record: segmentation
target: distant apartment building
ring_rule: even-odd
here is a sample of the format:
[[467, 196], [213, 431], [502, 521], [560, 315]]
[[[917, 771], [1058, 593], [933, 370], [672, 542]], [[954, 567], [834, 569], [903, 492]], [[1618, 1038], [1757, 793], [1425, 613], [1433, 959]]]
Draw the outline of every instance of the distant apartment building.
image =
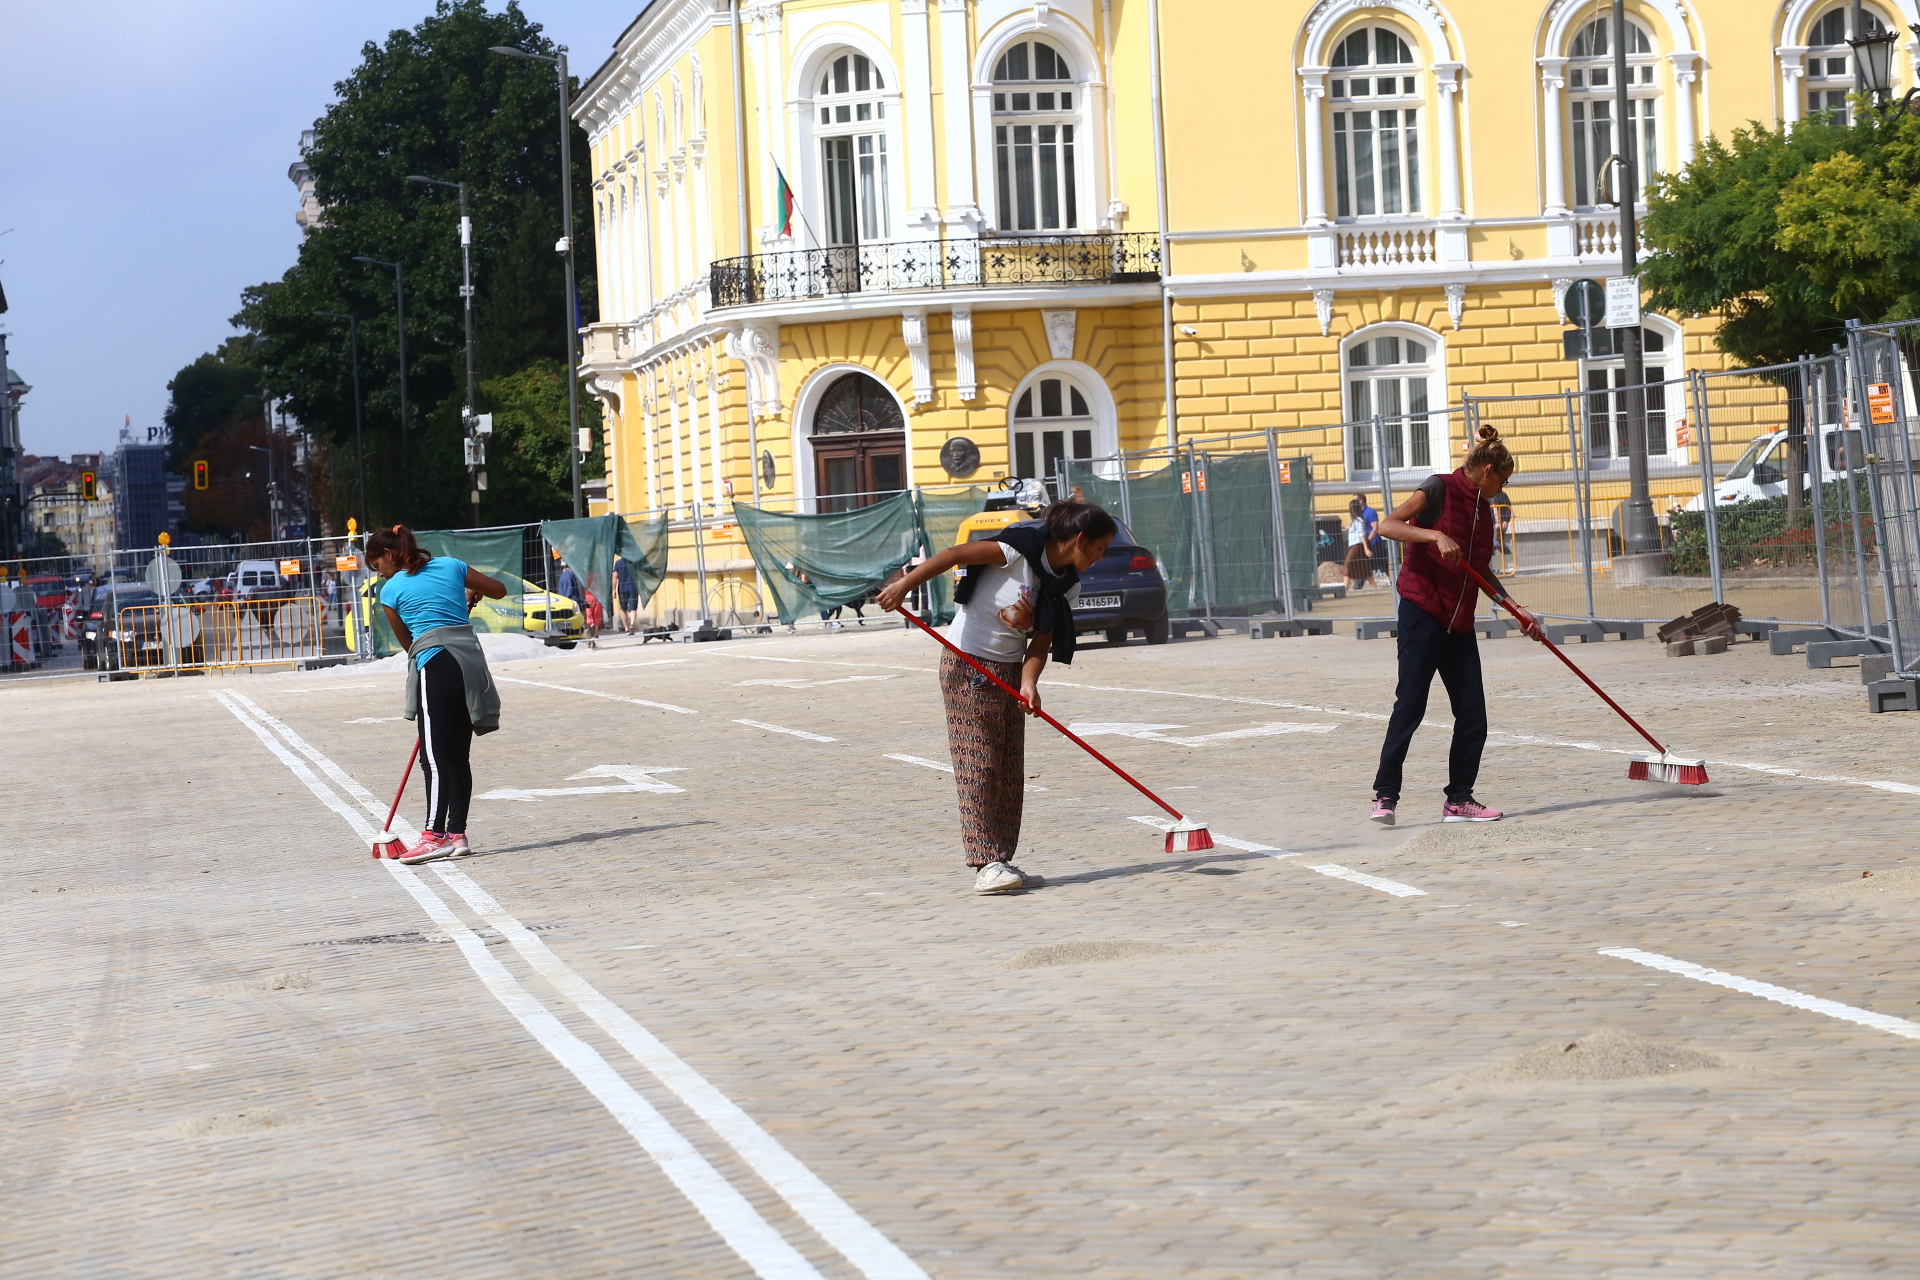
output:
[[[69, 555], [83, 557], [97, 568], [106, 568], [106, 557], [114, 548], [116, 537], [111, 475], [106, 469], [106, 454], [73, 454], [69, 460], [23, 456], [21, 469], [27, 540], [30, 545], [45, 535], [57, 537]], [[88, 497], [86, 476], [93, 475], [92, 496]]]
[[315, 183], [305, 156], [314, 143], [315, 134], [312, 129], [302, 131], [300, 145], [301, 156], [289, 167], [288, 176], [299, 191], [301, 202], [294, 216], [304, 232], [310, 233], [321, 224], [321, 206], [315, 191]]
[[164, 427], [148, 427], [140, 440], [133, 429], [123, 429], [110, 469], [114, 506], [115, 541], [120, 548], [140, 548], [154, 546], [161, 532], [174, 533], [184, 516], [183, 494], [185, 479], [166, 471], [167, 432]]

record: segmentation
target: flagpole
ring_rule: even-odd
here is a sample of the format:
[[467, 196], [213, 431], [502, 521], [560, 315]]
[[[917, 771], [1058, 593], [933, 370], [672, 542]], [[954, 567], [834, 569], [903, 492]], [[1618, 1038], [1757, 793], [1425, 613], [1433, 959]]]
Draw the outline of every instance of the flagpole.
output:
[[803, 225], [816, 248], [825, 246], [811, 225], [798, 198], [797, 194], [787, 180], [775, 157], [769, 152], [769, 158], [772, 162], [775, 170], [777, 182], [786, 188], [792, 199], [791, 210], [799, 215]]

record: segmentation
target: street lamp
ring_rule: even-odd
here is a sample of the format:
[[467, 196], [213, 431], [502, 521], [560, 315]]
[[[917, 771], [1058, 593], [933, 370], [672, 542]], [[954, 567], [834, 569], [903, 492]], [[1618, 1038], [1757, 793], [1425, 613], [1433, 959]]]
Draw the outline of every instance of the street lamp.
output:
[[573, 514], [577, 519], [585, 514], [581, 484], [581, 452], [579, 446], [578, 375], [578, 308], [572, 231], [570, 141], [570, 92], [565, 47], [558, 47], [556, 56], [550, 57], [509, 46], [493, 46], [490, 51], [504, 56], [550, 63], [556, 66], [560, 111], [563, 221], [563, 234], [555, 249], [564, 255], [566, 284], [567, 382], [569, 405], [569, 440], [572, 465]]
[[367, 509], [361, 398], [358, 363], [357, 318], [350, 314], [315, 309], [314, 314], [323, 317], [346, 320], [350, 327], [350, 340], [359, 498], [359, 517], [362, 527], [371, 526]]
[[[1629, 495], [1623, 510], [1625, 551], [1629, 555], [1647, 556], [1660, 552], [1660, 532], [1650, 495], [1646, 424], [1642, 330], [1638, 322], [1619, 331], [1628, 418]], [[1623, 128], [1618, 149], [1623, 181], [1619, 196], [1622, 275], [1637, 282], [1637, 203], [1640, 197], [1639, 161], [1634, 130]], [[1616, 98], [1614, 118], [1624, 124], [1635, 120], [1629, 100], [1627, 56], [1630, 29], [1624, 13], [1624, 0], [1613, 0], [1613, 55]]]
[[[471, 222], [468, 211], [466, 183], [441, 181], [428, 175], [407, 175], [406, 181], [427, 185], [454, 188], [458, 193], [460, 214], [459, 229], [463, 260], [463, 279], [461, 294], [463, 298], [466, 346], [466, 403], [463, 415], [463, 425], [468, 436], [473, 437], [477, 410], [476, 349], [473, 304], [474, 290], [471, 278]], [[479, 489], [477, 481], [478, 468], [470, 463], [470, 491], [472, 498], [475, 526], [479, 524]]]
[[390, 262], [355, 254], [354, 261], [393, 269], [396, 281], [396, 328], [398, 343], [400, 430], [400, 453], [404, 509], [411, 510], [410, 474], [408, 464], [407, 439], [408, 428], [407, 371], [404, 320], [404, 268], [400, 262]]

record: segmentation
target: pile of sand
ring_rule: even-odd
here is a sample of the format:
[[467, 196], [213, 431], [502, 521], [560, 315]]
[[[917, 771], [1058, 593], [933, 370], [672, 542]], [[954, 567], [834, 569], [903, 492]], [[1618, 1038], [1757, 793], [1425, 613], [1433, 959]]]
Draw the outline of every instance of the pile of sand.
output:
[[1605, 1029], [1579, 1039], [1555, 1041], [1538, 1046], [1512, 1058], [1456, 1078], [1448, 1083], [1457, 1088], [1550, 1082], [1585, 1082], [1621, 1080], [1670, 1075], [1722, 1068], [1725, 1063], [1711, 1055], [1623, 1032]]
[[1013, 969], [1030, 969], [1048, 967], [1119, 962], [1190, 955], [1219, 949], [1213, 946], [1172, 946], [1146, 941], [1110, 940], [1062, 943], [1028, 948], [1010, 958], [1006, 967]]
[[1456, 823], [1437, 825], [1422, 832], [1393, 852], [1394, 861], [1454, 861], [1488, 852], [1532, 851], [1546, 854], [1575, 853], [1604, 850], [1610, 847], [1604, 834], [1594, 829], [1512, 819], [1491, 823]]
[[1803, 900], [1841, 906], [1902, 906], [1920, 902], [1920, 866], [1897, 865], [1890, 868], [1874, 870], [1859, 876], [1807, 890], [1796, 895]]

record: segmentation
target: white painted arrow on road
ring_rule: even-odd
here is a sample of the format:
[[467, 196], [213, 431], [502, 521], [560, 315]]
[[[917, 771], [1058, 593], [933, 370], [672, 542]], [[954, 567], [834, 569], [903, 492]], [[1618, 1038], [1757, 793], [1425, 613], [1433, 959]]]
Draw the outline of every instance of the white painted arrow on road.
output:
[[573, 776], [568, 781], [595, 778], [619, 778], [625, 785], [538, 789], [501, 788], [479, 795], [477, 799], [488, 800], [534, 801], [555, 797], [645, 792], [683, 794], [685, 790], [660, 780], [652, 775], [683, 770], [677, 767], [664, 767], [621, 765], [600, 765]]
[[1068, 726], [1081, 737], [1104, 736], [1118, 736], [1190, 746], [1225, 740], [1296, 733], [1328, 733], [1336, 729], [1337, 725], [1327, 724], [1277, 722], [1210, 734], [1190, 736], [1174, 736], [1161, 731], [1187, 727], [1179, 724], [1155, 724], [1120, 722], [1075, 723]]

